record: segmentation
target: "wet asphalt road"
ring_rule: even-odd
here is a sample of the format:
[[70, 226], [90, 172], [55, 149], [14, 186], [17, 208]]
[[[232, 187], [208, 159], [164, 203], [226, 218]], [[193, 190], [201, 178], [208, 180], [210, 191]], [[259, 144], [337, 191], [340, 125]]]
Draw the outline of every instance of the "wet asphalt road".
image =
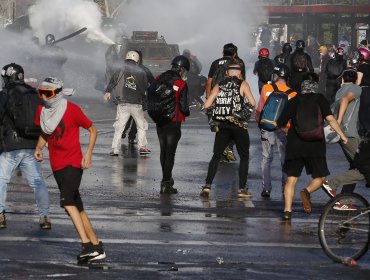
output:
[[[95, 266], [78, 266], [75, 260], [80, 248], [77, 235], [70, 220], [59, 206], [59, 193], [47, 160], [43, 163], [43, 172], [50, 190], [52, 231], [41, 231], [38, 227], [38, 220], [34, 204], [33, 194], [23, 177], [15, 175], [8, 189], [7, 229], [0, 231], [0, 279], [369, 279], [370, 269], [370, 253], [364, 256], [356, 268], [334, 263], [325, 255], [320, 247], [317, 235], [317, 226], [320, 212], [328, 198], [321, 190], [313, 194], [314, 211], [309, 216], [303, 212], [299, 191], [308, 181], [308, 176], [302, 176], [297, 187], [292, 222], [284, 222], [280, 219], [283, 207], [278, 156], [276, 152], [273, 167], [273, 191], [270, 199], [261, 199], [261, 173], [260, 169], [261, 153], [259, 135], [256, 123], [252, 122], [249, 130], [251, 140], [249, 186], [253, 195], [252, 199], [240, 200], [236, 199], [238, 162], [220, 165], [210, 199], [204, 200], [199, 197], [200, 188], [204, 181], [212, 150], [214, 136], [198, 108], [193, 108], [191, 116], [183, 127], [173, 175], [179, 194], [171, 196], [159, 196], [161, 173], [159, 161], [159, 146], [153, 122], [149, 124], [148, 141], [152, 154], [145, 157], [138, 156], [135, 146], [127, 145], [127, 138], [123, 142], [121, 156], [113, 158], [109, 156], [111, 141], [113, 134], [112, 122], [115, 115], [114, 108], [101, 104], [100, 99], [87, 99], [75, 97], [71, 99], [81, 105], [89, 117], [95, 121], [99, 134], [93, 158], [93, 167], [84, 173], [81, 189], [84, 204], [99, 237], [104, 242], [107, 255], [106, 263]], [[345, 159], [338, 145], [331, 145], [327, 147], [330, 171], [335, 174], [347, 168]], [[361, 183], [357, 190], [369, 198], [370, 191]], [[82, 131], [81, 140], [85, 149], [88, 140], [86, 131]]]

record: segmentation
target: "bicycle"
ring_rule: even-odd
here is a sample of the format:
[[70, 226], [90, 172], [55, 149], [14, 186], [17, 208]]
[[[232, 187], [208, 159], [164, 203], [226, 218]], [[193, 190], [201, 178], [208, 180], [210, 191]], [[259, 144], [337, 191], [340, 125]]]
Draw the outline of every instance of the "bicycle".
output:
[[[328, 257], [337, 262], [344, 262], [349, 259], [357, 260], [363, 256], [368, 251], [370, 239], [370, 211], [369, 202], [363, 197], [356, 193], [349, 193], [347, 194], [341, 194], [334, 197], [325, 205], [324, 210], [320, 217], [318, 231], [319, 238], [321, 247]], [[344, 204], [348, 206], [348, 210], [336, 210], [335, 207]]]

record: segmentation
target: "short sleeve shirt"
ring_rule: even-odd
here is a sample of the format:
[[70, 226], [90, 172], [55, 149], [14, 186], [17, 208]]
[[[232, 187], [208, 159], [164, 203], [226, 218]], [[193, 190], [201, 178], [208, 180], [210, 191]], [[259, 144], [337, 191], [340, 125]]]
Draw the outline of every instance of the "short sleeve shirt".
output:
[[[353, 95], [354, 99], [349, 103], [345, 113], [343, 117], [342, 125], [342, 129], [344, 128], [343, 125], [348, 123], [347, 128], [344, 129], [344, 132], [347, 137], [359, 137], [357, 127], [358, 119], [359, 103], [362, 90], [360, 86], [350, 83], [352, 84], [343, 84], [336, 94], [335, 101], [336, 106], [339, 111], [339, 105], [342, 98], [351, 92]], [[339, 112], [336, 110], [335, 115]]]
[[[212, 63], [208, 74], [208, 78], [213, 78], [214, 75], [217, 69], [222, 65], [229, 62], [232, 58], [230, 57], [223, 57], [216, 60]], [[234, 58], [238, 61], [241, 66], [241, 73], [244, 80], [245, 78], [246, 73], [245, 68], [245, 64], [243, 60], [240, 58], [238, 57]]]
[[360, 86], [370, 86], [370, 65], [366, 63], [364, 64], [360, 64], [357, 69], [357, 72], [359, 72], [363, 73], [363, 75]]
[[[57, 127], [53, 133], [49, 135], [45, 135], [47, 140], [51, 167], [53, 171], [60, 170], [68, 166], [72, 166], [77, 168], [81, 168], [82, 154], [80, 142], [79, 138], [80, 134], [79, 129], [81, 127], [87, 129], [92, 126], [92, 122], [85, 116], [80, 107], [71, 102], [68, 101], [66, 111]], [[40, 125], [41, 107], [40, 105], [35, 121], [36, 124]]]

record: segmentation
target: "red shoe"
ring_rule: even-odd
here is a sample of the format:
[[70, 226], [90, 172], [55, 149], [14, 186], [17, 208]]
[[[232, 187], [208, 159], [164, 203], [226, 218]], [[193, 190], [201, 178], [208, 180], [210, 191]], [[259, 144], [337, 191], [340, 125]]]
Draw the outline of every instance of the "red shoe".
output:
[[329, 196], [331, 198], [335, 197], [336, 195], [336, 190], [332, 189], [329, 185], [328, 181], [326, 180], [324, 180], [321, 187]]
[[150, 150], [145, 147], [143, 147], [139, 149], [139, 154], [142, 155], [146, 155], [151, 153], [151, 150]]

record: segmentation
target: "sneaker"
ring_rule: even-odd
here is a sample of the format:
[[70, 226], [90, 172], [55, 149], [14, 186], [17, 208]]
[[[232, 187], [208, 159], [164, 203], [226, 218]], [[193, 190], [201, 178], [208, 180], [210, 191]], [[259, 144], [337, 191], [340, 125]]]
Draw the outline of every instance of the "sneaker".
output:
[[178, 190], [177, 189], [172, 187], [173, 186], [167, 186], [169, 187], [165, 187], [164, 189], [161, 189], [160, 194], [177, 194], [178, 192]]
[[242, 188], [240, 189], [239, 189], [237, 194], [238, 198], [244, 198], [251, 197], [252, 195], [248, 190], [247, 188]]
[[109, 155], [112, 156], [118, 156], [119, 154], [113, 151], [111, 151]]
[[268, 190], [263, 190], [261, 193], [261, 197], [268, 198], [270, 197], [270, 191]]
[[290, 221], [291, 220], [292, 212], [290, 211], [284, 211], [282, 218], [282, 219], [286, 221]]
[[227, 147], [223, 152], [223, 154], [227, 159], [229, 161], [236, 161], [236, 158], [233, 152], [230, 148]]
[[143, 147], [139, 149], [139, 154], [142, 155], [146, 155], [151, 153], [151, 150], [148, 149], [144, 147]]
[[79, 263], [83, 262], [87, 262], [92, 259], [100, 255], [98, 251], [91, 242], [87, 242], [89, 243], [82, 243], [82, 249], [80, 253], [77, 257], [77, 259]]
[[5, 211], [4, 211], [0, 213], [0, 229], [6, 228], [6, 222]]
[[228, 158], [226, 157], [228, 156], [222, 155], [220, 161], [220, 163], [229, 163], [230, 162]]
[[128, 143], [133, 145], [136, 144], [137, 144], [137, 142], [135, 138], [131, 139], [132, 138], [129, 138]]
[[312, 211], [312, 204], [310, 198], [310, 194], [306, 188], [305, 188], [301, 190], [301, 196], [303, 204], [303, 208], [306, 213], [311, 213]]
[[40, 216], [39, 224], [41, 229], [51, 229], [51, 222], [49, 217], [45, 216], [41, 217]]
[[336, 190], [332, 189], [329, 185], [328, 181], [326, 180], [324, 180], [321, 187], [329, 196], [330, 197], [332, 198], [336, 196]]
[[98, 255], [88, 260], [91, 261], [104, 260], [106, 257], [105, 251], [104, 251], [102, 242], [100, 240], [99, 244], [95, 245], [93, 245], [94, 249], [98, 252]]
[[333, 205], [333, 209], [340, 211], [354, 211], [359, 209], [355, 206], [351, 204], [343, 204], [339, 202], [336, 202], [334, 206]]
[[200, 196], [208, 198], [206, 197], [209, 197], [210, 189], [211, 191], [211, 186], [207, 184], [206, 185], [202, 187], [202, 192], [201, 190]]

